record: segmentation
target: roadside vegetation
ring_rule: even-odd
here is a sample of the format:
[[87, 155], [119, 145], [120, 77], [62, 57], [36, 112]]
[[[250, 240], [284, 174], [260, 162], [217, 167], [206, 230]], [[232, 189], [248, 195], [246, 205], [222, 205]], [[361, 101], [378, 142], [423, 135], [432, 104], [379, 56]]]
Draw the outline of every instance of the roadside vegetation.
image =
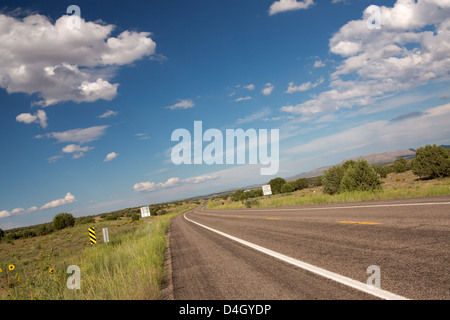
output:
[[260, 207], [270, 207], [317, 204], [390, 199], [450, 195], [450, 150], [434, 145], [429, 145], [417, 149], [415, 158], [410, 160], [398, 157], [394, 163], [383, 165], [371, 165], [365, 160], [349, 160], [333, 167], [324, 172], [322, 176], [307, 179], [303, 178], [292, 181], [287, 181], [279, 176], [269, 181], [273, 195], [264, 197], [260, 188], [252, 190], [238, 190], [232, 193], [215, 196], [208, 203], [208, 208], [215, 209], [226, 209]]
[[[3, 236], [0, 242], [0, 299], [14, 300], [18, 299], [59, 300], [66, 299], [97, 300], [160, 299], [160, 292], [163, 288], [166, 276], [165, 258], [167, 231], [171, 218], [198, 205], [198, 200], [159, 205], [160, 211], [165, 213], [143, 219], [136, 213], [140, 208], [133, 208], [95, 216], [74, 219], [71, 214], [63, 213], [56, 216], [53, 221], [45, 225], [51, 232], [39, 235], [7, 239], [5, 235], [11, 234], [11, 230], [0, 231]], [[75, 265], [80, 268], [80, 289], [68, 289], [67, 280], [73, 273], [67, 273], [68, 266]], [[88, 227], [95, 227], [97, 242], [95, 246], [89, 243]], [[14, 234], [22, 234], [26, 231], [38, 230], [41, 226], [14, 229]], [[102, 228], [108, 228], [110, 243], [104, 244], [102, 233]]]

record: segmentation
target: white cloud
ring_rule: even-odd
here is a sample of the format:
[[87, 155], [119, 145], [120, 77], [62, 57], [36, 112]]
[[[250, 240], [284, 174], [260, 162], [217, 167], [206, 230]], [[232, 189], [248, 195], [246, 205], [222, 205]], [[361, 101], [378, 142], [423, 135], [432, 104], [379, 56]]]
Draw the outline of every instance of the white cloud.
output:
[[318, 60], [316, 62], [315, 60], [314, 66], [313, 64], [314, 68], [318, 68], [326, 66], [325, 65], [325, 63], [321, 62], [323, 61]]
[[235, 98], [235, 102], [245, 101], [247, 100], [251, 100], [252, 98], [251, 96], [248, 96], [244, 97], [240, 97], [236, 99]]
[[314, 5], [314, 1], [312, 0], [296, 1], [298, 0], [280, 0], [275, 2], [270, 6], [269, 10], [269, 14], [272, 15], [282, 12], [296, 10], [304, 9], [308, 9], [311, 5]]
[[83, 128], [74, 129], [62, 132], [53, 132], [42, 135], [35, 136], [37, 138], [53, 138], [60, 142], [75, 142], [81, 144], [92, 141], [98, 139], [105, 134], [105, 130], [110, 126], [105, 125], [103, 126], [95, 126], [87, 128]]
[[0, 218], [2, 218], [9, 217], [11, 214], [9, 211], [5, 210], [1, 211], [0, 212]]
[[255, 85], [254, 84], [250, 84], [246, 86], [243, 87], [246, 89], [252, 91], [255, 89]]
[[262, 93], [267, 96], [271, 94], [274, 88], [274, 87], [271, 83], [267, 83], [264, 88], [263, 87]]
[[16, 121], [25, 123], [26, 124], [35, 123], [39, 123], [42, 128], [46, 128], [47, 126], [47, 116], [44, 110], [39, 110], [33, 115], [30, 113], [24, 113], [20, 114], [16, 117]]
[[60, 199], [54, 200], [45, 204], [42, 206], [41, 206], [40, 210], [53, 208], [66, 205], [74, 202], [77, 201], [75, 197], [70, 193], [67, 193], [65, 197]]
[[69, 27], [70, 16], [64, 15], [52, 23], [49, 18], [38, 14], [32, 14], [22, 19], [0, 14], [0, 25], [6, 26], [0, 29], [0, 43], [2, 43], [2, 53], [0, 57], [0, 87], [5, 89], [9, 93], [22, 92], [30, 94], [38, 94], [41, 99], [35, 103], [42, 106], [47, 106], [70, 100], [76, 102], [88, 102], [100, 99], [112, 100], [116, 95], [118, 84], [113, 84], [109, 82], [118, 66], [124, 65], [154, 54], [156, 46], [148, 32], [137, 32], [125, 30], [116, 37], [110, 36], [115, 26], [102, 23], [89, 22], [81, 18], [81, 31]]
[[311, 99], [296, 105], [285, 106], [280, 109], [286, 112], [302, 114], [311, 114], [334, 111], [341, 108], [363, 107], [372, 105], [389, 94], [394, 94], [424, 85], [432, 81], [450, 81], [450, 75], [450, 44], [450, 4], [436, 0], [398, 0], [392, 8], [381, 6], [381, 28], [372, 30], [367, 27], [366, 20], [370, 15], [369, 10], [365, 10], [361, 19], [348, 22], [333, 35], [329, 42], [330, 51], [342, 57], [342, 61], [331, 76], [330, 89], [322, 92]]
[[192, 108], [195, 106], [194, 102], [190, 99], [178, 99], [178, 101], [176, 104], [169, 106], [165, 107], [172, 110], [187, 109]]
[[318, 86], [324, 82], [324, 78], [322, 77], [314, 83], [312, 83], [309, 81], [300, 85], [296, 86], [295, 86], [293, 82], [290, 82], [288, 88], [286, 92], [287, 93], [291, 94], [295, 92], [299, 92], [310, 90], [308, 89], [314, 88]]
[[156, 190], [156, 183], [152, 182], [144, 182], [140, 183], [136, 183], [133, 187], [134, 191], [137, 192], [145, 192], [143, 191], [149, 192], [155, 190]]
[[118, 113], [118, 112], [110, 110], [108, 110], [106, 111], [101, 115], [97, 117], [99, 118], [109, 118], [117, 115]]
[[81, 147], [80, 145], [70, 144], [63, 148], [62, 151], [65, 153], [85, 152], [89, 151], [90, 150], [94, 149], [94, 147]]
[[118, 157], [118, 154], [114, 152], [109, 153], [106, 157], [105, 156], [104, 162], [108, 162], [111, 161], [117, 157]]
[[164, 189], [170, 188], [187, 184], [195, 184], [202, 183], [207, 181], [214, 180], [218, 178], [218, 176], [213, 174], [204, 175], [193, 177], [182, 180], [177, 177], [170, 178], [165, 182], [158, 183], [150, 182], [145, 182], [137, 183], [133, 186], [134, 192], [149, 192]]
[[301, 145], [292, 148], [286, 151], [286, 153], [295, 154], [301, 154], [313, 152], [321, 152], [324, 156], [330, 153], [343, 153], [365, 147], [370, 146], [374, 149], [388, 149], [405, 148], [405, 146], [413, 147], [431, 143], [444, 143], [449, 141], [442, 141], [442, 137], [450, 137], [450, 128], [447, 123], [450, 123], [450, 103], [433, 108], [424, 111], [420, 117], [411, 118], [407, 118], [402, 121], [381, 120], [368, 123], [345, 130], [329, 136], [322, 137]]

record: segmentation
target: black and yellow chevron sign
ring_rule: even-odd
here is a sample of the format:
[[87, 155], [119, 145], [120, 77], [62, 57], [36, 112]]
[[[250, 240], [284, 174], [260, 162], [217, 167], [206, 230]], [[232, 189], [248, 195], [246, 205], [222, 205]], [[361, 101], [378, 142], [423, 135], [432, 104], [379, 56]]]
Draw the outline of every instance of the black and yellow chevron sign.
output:
[[95, 228], [93, 227], [92, 227], [87, 230], [89, 230], [90, 242], [92, 244], [96, 244]]

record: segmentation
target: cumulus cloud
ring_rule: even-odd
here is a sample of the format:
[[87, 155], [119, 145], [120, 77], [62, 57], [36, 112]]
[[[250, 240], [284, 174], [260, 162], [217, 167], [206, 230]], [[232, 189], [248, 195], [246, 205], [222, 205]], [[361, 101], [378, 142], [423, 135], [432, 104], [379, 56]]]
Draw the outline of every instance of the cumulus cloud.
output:
[[290, 94], [296, 92], [306, 91], [312, 88], [314, 88], [318, 86], [324, 82], [324, 78], [322, 77], [314, 83], [312, 83], [309, 81], [300, 85], [296, 86], [295, 86], [293, 82], [290, 82], [288, 88], [286, 92]]
[[104, 162], [108, 162], [114, 160], [117, 156], [118, 158], [118, 154], [116, 152], [112, 152], [108, 154], [107, 155], [104, 160]]
[[204, 175], [193, 177], [182, 180], [177, 177], [170, 178], [165, 182], [158, 183], [150, 182], [145, 182], [137, 183], [133, 186], [134, 192], [147, 192], [156, 191], [161, 189], [165, 189], [186, 184], [197, 184], [216, 179], [219, 176], [210, 174]]
[[269, 11], [269, 15], [273, 15], [281, 12], [297, 10], [303, 9], [307, 9], [311, 6], [314, 5], [314, 1], [312, 0], [296, 1], [298, 0], [280, 0], [275, 2], [270, 6]]
[[266, 95], [267, 96], [271, 94], [274, 88], [274, 87], [271, 83], [267, 83], [264, 87], [262, 91], [263, 95]]
[[281, 110], [287, 112], [307, 115], [333, 111], [342, 108], [358, 107], [371, 105], [388, 94], [392, 94], [400, 92], [426, 84], [432, 81], [450, 81], [450, 75], [450, 40], [450, 5], [449, 1], [429, 0], [398, 0], [392, 8], [383, 6], [380, 8], [381, 16], [381, 29], [368, 29], [366, 21], [372, 12], [368, 8], [364, 11], [361, 19], [348, 22], [330, 38], [329, 44], [331, 52], [342, 57], [342, 61], [331, 75], [330, 89], [322, 92], [311, 99], [296, 105], [283, 106]]
[[100, 99], [111, 100], [117, 95], [118, 84], [109, 83], [110, 79], [114, 73], [112, 68], [130, 63], [155, 53], [156, 45], [149, 32], [138, 32], [126, 30], [116, 36], [111, 36], [115, 26], [108, 24], [91, 22], [80, 19], [80, 31], [70, 27], [71, 16], [64, 15], [52, 23], [49, 18], [38, 14], [33, 14], [21, 19], [0, 13], [0, 43], [2, 43], [2, 53], [0, 57], [0, 87], [5, 89], [9, 93], [21, 92], [31, 94], [38, 94], [40, 100], [34, 103], [43, 107], [66, 101], [83, 102], [88, 102]]
[[24, 113], [20, 114], [16, 117], [16, 121], [26, 123], [24, 124], [37, 123], [43, 128], [47, 128], [47, 116], [44, 110], [39, 110], [34, 114], [28, 113]]
[[40, 210], [48, 209], [66, 205], [74, 202], [77, 201], [75, 197], [70, 193], [67, 193], [65, 197], [60, 199], [54, 200], [45, 204], [44, 205], [40, 207]]
[[194, 102], [190, 99], [179, 99], [177, 103], [173, 105], [165, 107], [168, 109], [174, 110], [183, 109], [187, 109], [192, 108], [195, 106]]

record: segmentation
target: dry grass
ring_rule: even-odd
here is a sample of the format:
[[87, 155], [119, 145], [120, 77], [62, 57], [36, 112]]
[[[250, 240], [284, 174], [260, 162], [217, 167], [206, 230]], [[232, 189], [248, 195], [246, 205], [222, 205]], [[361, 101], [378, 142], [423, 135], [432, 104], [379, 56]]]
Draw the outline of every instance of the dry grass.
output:
[[[72, 299], [93, 300], [141, 299], [159, 299], [159, 294], [165, 276], [164, 259], [166, 240], [166, 230], [172, 217], [191, 208], [188, 204], [176, 207], [172, 207], [166, 215], [152, 217], [132, 222], [128, 218], [112, 221], [99, 221], [95, 223], [97, 243], [94, 248], [89, 242], [88, 229], [91, 225], [81, 225], [61, 230], [45, 236], [15, 240], [11, 243], [0, 242], [0, 299], [30, 299], [53, 300]], [[71, 275], [66, 272], [68, 265], [78, 265], [81, 271], [81, 290], [69, 290], [66, 285], [67, 278]], [[108, 228], [110, 240], [108, 246], [103, 243], [102, 228]], [[7, 269], [9, 265], [14, 265], [14, 270]]]

